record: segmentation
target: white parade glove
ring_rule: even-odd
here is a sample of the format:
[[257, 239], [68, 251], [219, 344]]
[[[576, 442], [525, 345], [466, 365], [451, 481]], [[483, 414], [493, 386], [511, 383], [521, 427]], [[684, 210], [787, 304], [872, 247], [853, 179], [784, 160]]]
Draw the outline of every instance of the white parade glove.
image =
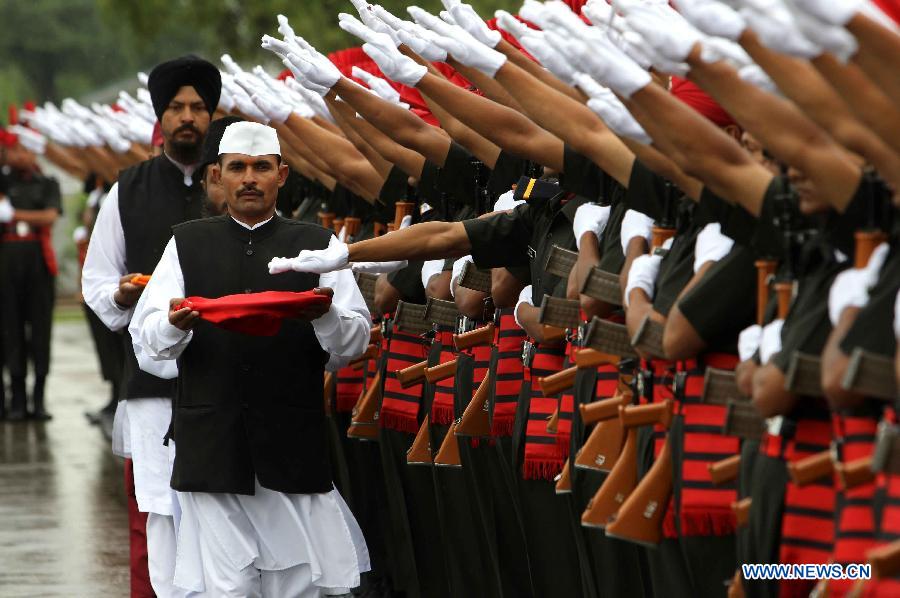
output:
[[500, 195], [493, 206], [493, 211], [506, 211], [514, 209], [517, 206], [527, 202], [524, 200], [515, 200], [515, 191], [511, 190]]
[[293, 107], [277, 98], [272, 94], [263, 92], [251, 95], [251, 98], [254, 103], [266, 116], [270, 122], [281, 123], [285, 122], [293, 111]]
[[710, 261], [718, 261], [727, 255], [733, 247], [735, 241], [721, 233], [721, 226], [718, 222], [707, 224], [696, 237], [695, 247], [694, 252], [695, 256], [693, 269], [696, 274], [703, 264]]
[[349, 268], [349, 246], [344, 243], [332, 243], [328, 248], [320, 250], [303, 250], [295, 258], [283, 258], [277, 257], [271, 260], [268, 265], [270, 274], [276, 274], [291, 271], [321, 274]]
[[495, 48], [502, 39], [502, 35], [497, 31], [489, 29], [484, 21], [476, 12], [471, 5], [463, 3], [459, 0], [441, 0], [443, 5], [452, 17], [455, 24], [467, 32], [478, 41], [490, 48]]
[[219, 101], [218, 108], [222, 110], [227, 113], [229, 113], [234, 109], [235, 105], [234, 99], [229, 91], [223, 86], [221, 88]]
[[514, 312], [514, 318], [517, 324], [520, 328], [525, 329], [519, 319], [519, 308], [523, 305], [528, 305], [533, 306], [532, 294], [533, 290], [532, 285], [526, 285], [520, 293]]
[[714, 0], [674, 0], [675, 5], [684, 18], [701, 31], [709, 35], [728, 39], [736, 42], [747, 26], [745, 19], [736, 11], [725, 3]]
[[403, 260], [401, 261], [377, 262], [355, 262], [351, 263], [351, 270], [354, 272], [377, 274], [385, 274], [400, 270], [408, 266], [408, 261]]
[[244, 71], [233, 59], [228, 53], [221, 55], [220, 59], [222, 63], [225, 67], [227, 72], [233, 76], [236, 76], [244, 72]]
[[878, 280], [880, 272], [889, 253], [890, 249], [888, 243], [882, 242], [874, 249], [867, 264], [863, 269], [867, 274], [866, 284], [869, 289], [875, 286]]
[[638, 3], [631, 0], [624, 2], [617, 0], [613, 5], [623, 9], [629, 27], [640, 33], [647, 43], [656, 51], [672, 62], [682, 62], [686, 59], [694, 45], [701, 41], [703, 37], [701, 33], [676, 12], [668, 9], [663, 10], [660, 6], [656, 5]]
[[772, 94], [781, 95], [774, 81], [756, 64], [752, 64], [741, 68], [738, 72], [739, 77], [744, 81]]
[[26, 149], [31, 152], [38, 155], [43, 155], [46, 150], [47, 138], [37, 131], [20, 125], [11, 125], [6, 129], [10, 132], [18, 136], [19, 143]]
[[352, 66], [352, 75], [358, 79], [362, 80], [377, 96], [387, 101], [397, 105], [404, 105], [400, 98], [400, 93], [386, 81], [380, 77], [374, 75], [356, 66]]
[[590, 97], [586, 105], [602, 119], [613, 132], [620, 136], [629, 138], [643, 144], [649, 144], [653, 141], [643, 128], [636, 120], [613, 92], [601, 86], [585, 73], [579, 73], [576, 77], [576, 85], [586, 94]]
[[302, 75], [301, 80], [309, 80], [318, 87], [314, 91], [324, 90], [323, 96], [341, 79], [341, 72], [329, 61], [323, 56], [306, 53], [302, 55], [295, 54], [291, 51], [286, 58]]
[[653, 299], [655, 292], [655, 283], [663, 257], [658, 255], [645, 254], [634, 259], [629, 270], [627, 282], [623, 297], [625, 308], [629, 307], [629, 296], [634, 289], [642, 289], [647, 295], [649, 299]]
[[414, 52], [422, 57], [426, 60], [433, 62], [445, 62], [447, 58], [447, 51], [436, 43], [433, 32], [413, 23], [411, 27], [407, 30], [401, 30], [398, 34], [403, 44], [410, 48]]
[[634, 93], [651, 83], [651, 76], [608, 40], [596, 39], [589, 45], [580, 40], [572, 40], [570, 46], [574, 46], [579, 62], [587, 73], [599, 82], [605, 85], [624, 98], [628, 98]]
[[860, 0], [790, 0], [793, 5], [823, 22], [838, 26], [844, 26], [856, 13], [861, 11], [862, 7], [865, 3]]
[[780, 0], [742, 0], [744, 6], [739, 12], [745, 19], [749, 27], [756, 32], [762, 44], [775, 51], [796, 57], [809, 59], [817, 57], [823, 53], [823, 49], [805, 38], [799, 30], [795, 21], [787, 9]]
[[147, 73], [143, 72], [138, 72], [137, 74], [137, 78], [139, 82], [141, 85], [146, 87], [148, 84], [149, 79], [149, 75]]
[[473, 259], [471, 255], [467, 255], [458, 259], [453, 263], [450, 288], [451, 295], [455, 298], [455, 284], [457, 284], [462, 275], [463, 269], [466, 263], [474, 263]]
[[8, 223], [12, 221], [15, 215], [15, 211], [11, 203], [7, 197], [2, 197], [0, 200], [0, 223]]
[[549, 14], [544, 4], [535, 0], [525, 0], [519, 11], [519, 15], [524, 19], [535, 24], [543, 30], [547, 30], [550, 23], [549, 18]]
[[754, 324], [741, 331], [738, 338], [738, 352], [740, 361], [746, 361], [752, 358], [759, 348], [762, 336], [763, 329], [760, 325]]
[[623, 253], [627, 253], [627, 249], [628, 245], [633, 238], [638, 237], [645, 239], [649, 248], [652, 241], [652, 235], [653, 219], [638, 211], [629, 209], [624, 216], [620, 228], [620, 237]]
[[441, 259], [424, 261], [421, 272], [421, 279], [423, 288], [427, 288], [429, 282], [432, 277], [442, 272], [445, 260]]
[[377, 14], [374, 10], [374, 6], [363, 0], [351, 0], [351, 2], [357, 10], [360, 19], [365, 26], [374, 31], [388, 36], [395, 47], [400, 45], [401, 41], [397, 35], [397, 31], [386, 22], [377, 16]]
[[842, 62], [846, 63], [858, 50], [858, 44], [856, 38], [843, 27], [830, 24], [788, 5], [790, 11], [799, 30], [808, 40], [834, 55]]
[[731, 64], [734, 68], [738, 69], [755, 64], [743, 48], [737, 44], [724, 38], [708, 37], [704, 39], [701, 48], [701, 59], [705, 62], [710, 63], [724, 60]]
[[583, 235], [588, 232], [592, 232], [596, 237], [599, 242], [607, 224], [611, 210], [610, 206], [602, 206], [591, 203], [586, 203], [577, 208], [573, 221], [573, 231], [576, 242], [576, 246], [580, 251], [580, 242]]
[[832, 325], [836, 325], [843, 311], [848, 307], [862, 308], [869, 302], [868, 288], [866, 284], [867, 272], [863, 269], [851, 268], [842, 272], [836, 276], [830, 289], [828, 302], [829, 316]]
[[334, 123], [333, 117], [324, 101], [320, 95], [314, 91], [309, 89], [294, 78], [288, 78], [285, 82], [288, 87], [299, 95], [309, 106], [315, 114]]
[[79, 244], [88, 240], [89, 236], [87, 229], [84, 225], [80, 225], [73, 232], [73, 240], [75, 244]]
[[493, 78], [498, 70], [505, 64], [507, 57], [503, 54], [485, 45], [458, 26], [449, 24], [416, 6], [410, 6], [408, 11], [418, 24], [437, 33], [436, 42], [458, 61], [465, 65], [476, 69]]
[[400, 53], [393, 41], [386, 35], [372, 30], [350, 15], [342, 14], [338, 25], [349, 33], [358, 37], [364, 41], [363, 49], [366, 54], [374, 60], [384, 74], [392, 80], [410, 86], [415, 86], [427, 72], [427, 68], [404, 55]]
[[233, 77], [226, 78], [222, 77], [223, 86], [228, 86], [229, 91], [234, 99], [238, 110], [242, 113], [251, 118], [263, 122], [268, 122], [268, 117], [254, 104], [252, 100], [242, 88], [235, 82]]
[[777, 319], [764, 326], [762, 330], [759, 348], [760, 363], [765, 365], [774, 354], [780, 352], [782, 347], [781, 333], [784, 322], [782, 319]]

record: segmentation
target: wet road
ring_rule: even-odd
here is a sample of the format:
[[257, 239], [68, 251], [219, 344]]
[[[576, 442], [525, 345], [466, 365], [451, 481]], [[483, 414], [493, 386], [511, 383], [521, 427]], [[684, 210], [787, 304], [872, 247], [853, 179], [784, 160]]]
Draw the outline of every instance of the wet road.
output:
[[82, 321], [54, 323], [53, 359], [47, 394], [48, 409], [56, 416], [48, 423], [0, 423], [0, 597], [99, 597], [128, 596], [128, 564], [127, 519], [122, 473], [122, 460], [112, 455], [108, 444], [98, 429], [89, 425], [83, 413], [105, 404], [109, 391], [101, 379], [87, 325]]

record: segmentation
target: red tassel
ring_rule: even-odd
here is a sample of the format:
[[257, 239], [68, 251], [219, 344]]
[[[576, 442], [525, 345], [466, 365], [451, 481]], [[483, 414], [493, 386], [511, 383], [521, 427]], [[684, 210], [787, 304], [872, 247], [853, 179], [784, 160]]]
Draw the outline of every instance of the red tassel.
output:
[[394, 413], [386, 413], [382, 412], [380, 419], [382, 428], [413, 434], [417, 434], [419, 428], [419, 424], [416, 417], [413, 415]]
[[452, 405], [442, 405], [432, 404], [432, 423], [440, 425], [450, 425], [454, 420], [454, 413]]

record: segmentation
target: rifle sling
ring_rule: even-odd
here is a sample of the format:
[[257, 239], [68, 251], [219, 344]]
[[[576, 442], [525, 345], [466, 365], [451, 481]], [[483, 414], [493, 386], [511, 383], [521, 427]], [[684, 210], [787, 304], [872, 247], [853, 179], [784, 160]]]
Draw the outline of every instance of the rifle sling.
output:
[[541, 304], [539, 314], [538, 321], [543, 324], [564, 329], [568, 328], [571, 329], [577, 328], [580, 323], [580, 303], [576, 300], [572, 300], [545, 295]]
[[564, 249], [555, 244], [550, 250], [544, 270], [548, 273], [563, 278], [567, 278], [572, 268], [577, 261], [578, 253]]
[[581, 294], [606, 303], [617, 306], [622, 304], [622, 291], [619, 280], [618, 275], [602, 270], [597, 267], [592, 268], [580, 290]]

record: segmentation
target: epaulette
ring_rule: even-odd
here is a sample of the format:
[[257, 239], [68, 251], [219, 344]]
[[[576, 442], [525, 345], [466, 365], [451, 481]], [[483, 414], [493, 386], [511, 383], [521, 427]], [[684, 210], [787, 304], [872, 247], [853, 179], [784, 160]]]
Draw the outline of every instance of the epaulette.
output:
[[558, 184], [523, 176], [518, 181], [514, 194], [514, 200], [518, 201], [535, 202], [546, 201], [559, 194], [561, 189]]

